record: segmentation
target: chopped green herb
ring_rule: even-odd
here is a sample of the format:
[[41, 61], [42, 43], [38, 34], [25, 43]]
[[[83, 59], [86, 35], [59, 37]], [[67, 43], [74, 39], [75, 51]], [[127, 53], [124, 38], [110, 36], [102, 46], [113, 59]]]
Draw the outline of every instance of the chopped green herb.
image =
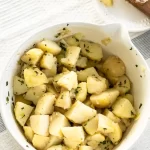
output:
[[64, 43], [60, 42], [60, 46], [62, 49], [62, 50], [66, 51], [66, 48]]
[[37, 74], [35, 75], [38, 75], [38, 72], [37, 71], [33, 71]]
[[135, 115], [134, 114], [131, 110], [131, 115]]
[[107, 130], [107, 128], [102, 128], [105, 130]]
[[135, 66], [138, 67], [137, 63]]
[[9, 101], [9, 97], [6, 97], [6, 103], [7, 105]]
[[13, 98], [12, 96], [12, 100], [13, 102]]
[[69, 24], [66, 25], [69, 26]]
[[23, 110], [24, 108], [25, 107], [20, 108]]
[[124, 84], [126, 84], [126, 80], [124, 80]]
[[64, 30], [66, 30], [65, 26], [63, 29]]
[[85, 47], [86, 47], [85, 43], [84, 46]]
[[62, 33], [57, 33], [55, 36], [55, 38], [58, 38], [61, 34]]
[[132, 50], [132, 47], [129, 49]]
[[46, 43], [45, 46], [47, 46]]
[[35, 95], [35, 92], [33, 92], [33, 95]]
[[24, 114], [21, 119], [25, 117], [25, 114]]
[[37, 44], [33, 44], [33, 47], [37, 46], [35, 45]]
[[31, 61], [31, 58], [29, 58], [29, 61]]
[[8, 90], [8, 97], [10, 95]]
[[139, 107], [139, 110], [142, 106], [142, 102]]
[[22, 84], [20, 85], [24, 84], [24, 81], [20, 80], [17, 80]]
[[142, 78], [142, 75], [139, 76]]
[[29, 147], [27, 144], [26, 147]]
[[63, 99], [64, 94], [63, 96], [62, 94], [61, 99]]
[[6, 81], [6, 86], [8, 86], [8, 81]]
[[88, 49], [84, 49], [87, 50], [85, 51], [89, 53], [90, 51]]

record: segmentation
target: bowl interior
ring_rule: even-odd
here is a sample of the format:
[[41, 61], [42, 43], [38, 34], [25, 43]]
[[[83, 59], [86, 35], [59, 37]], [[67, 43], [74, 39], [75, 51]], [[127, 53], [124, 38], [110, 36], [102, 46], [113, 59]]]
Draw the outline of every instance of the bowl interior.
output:
[[[150, 93], [149, 91], [150, 87], [150, 73], [147, 66], [145, 61], [141, 55], [136, 49], [134, 45], [130, 42], [129, 36], [125, 28], [118, 24], [103, 25], [99, 26], [90, 24], [80, 23], [70, 23], [69, 26], [66, 22], [66, 24], [62, 24], [50, 27], [39, 32], [24, 42], [20, 47], [17, 52], [15, 52], [8, 64], [2, 76], [2, 79], [0, 85], [1, 112], [5, 124], [8, 129], [13, 136], [24, 149], [36, 150], [26, 141], [19, 127], [14, 118], [13, 109], [13, 104], [14, 100], [12, 86], [13, 88], [12, 80], [13, 82], [13, 77], [17, 72], [19, 67], [17, 63], [18, 63], [21, 55], [35, 43], [43, 39], [43, 38], [48, 39], [56, 40], [55, 36], [63, 27], [67, 27], [71, 32], [70, 34], [78, 32], [84, 33], [85, 39], [90, 40], [94, 42], [100, 43], [102, 45], [104, 54], [107, 55], [111, 54], [119, 56], [124, 62], [127, 70], [127, 74], [132, 82], [133, 92], [135, 103], [135, 108], [140, 113], [139, 117], [133, 124], [132, 128], [128, 129], [122, 141], [115, 149], [118, 150], [129, 149], [141, 134], [146, 126], [148, 118], [149, 101]], [[109, 37], [112, 41], [106, 46], [101, 43], [101, 39], [102, 40]], [[142, 105], [141, 109], [138, 108], [141, 103]], [[9, 102], [7, 101], [9, 97]], [[5, 83], [8, 82], [8, 85]], [[138, 65], [138, 67], [135, 66]]]

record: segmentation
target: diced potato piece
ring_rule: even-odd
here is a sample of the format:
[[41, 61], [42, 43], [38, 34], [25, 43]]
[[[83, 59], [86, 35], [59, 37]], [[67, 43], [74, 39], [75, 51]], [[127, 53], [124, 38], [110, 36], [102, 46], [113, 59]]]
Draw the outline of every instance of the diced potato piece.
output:
[[33, 111], [33, 107], [30, 106], [21, 102], [17, 102], [14, 109], [16, 119], [22, 127], [23, 126], [24, 126], [32, 111]]
[[115, 86], [115, 87], [120, 93], [120, 95], [123, 95], [129, 91], [131, 86], [130, 83], [130, 81], [127, 76], [123, 75], [125, 76], [120, 77]]
[[56, 59], [55, 57], [52, 57], [54, 56], [50, 53], [45, 53], [40, 61], [40, 67], [43, 68], [48, 69], [52, 69], [52, 67], [56, 62], [57, 64]]
[[66, 146], [59, 145], [55, 145], [51, 147], [46, 150], [66, 150], [68, 149], [64, 147]]
[[81, 102], [80, 101], [76, 101], [71, 107], [65, 114], [66, 117], [72, 122], [76, 123], [81, 124], [85, 122], [90, 119], [96, 115], [96, 110], [93, 109], [87, 106]]
[[115, 56], [109, 56], [105, 61], [103, 64], [103, 69], [105, 74], [115, 77], [119, 77], [125, 74], [126, 70], [125, 64], [124, 63], [119, 57]]
[[83, 145], [85, 146], [80, 146], [79, 150], [92, 150], [94, 149], [90, 146]]
[[61, 143], [63, 139], [61, 138], [56, 136], [50, 135], [50, 139], [48, 144], [47, 145], [44, 150], [46, 150], [52, 146], [55, 145], [61, 144]]
[[88, 93], [93, 94], [98, 94], [104, 91], [108, 88], [107, 83], [106, 84], [107, 80], [105, 78], [99, 77], [99, 78], [95, 76], [89, 76], [87, 79], [87, 85]]
[[49, 115], [33, 115], [30, 117], [30, 121], [31, 127], [35, 134], [37, 134], [43, 136], [48, 136], [49, 135], [48, 131], [50, 119], [49, 120]]
[[135, 110], [129, 100], [125, 98], [120, 98], [114, 103], [113, 107], [112, 105], [113, 111], [112, 112], [117, 116], [121, 118], [134, 118], [136, 113]]
[[110, 140], [108, 139], [110, 138], [106, 138], [104, 142], [99, 143], [99, 147], [95, 149], [98, 150], [111, 150], [115, 147], [114, 146]]
[[92, 60], [100, 61], [101, 60], [103, 56], [102, 49], [100, 44], [87, 41], [81, 41], [80, 44], [81, 50], [81, 54], [86, 57], [87, 57]]
[[19, 95], [25, 93], [28, 89], [25, 83], [24, 79], [21, 78], [17, 76], [14, 76], [13, 85], [13, 90], [14, 94]]
[[43, 150], [46, 146], [48, 143], [50, 138], [48, 137], [43, 136], [35, 134], [32, 141], [34, 147], [38, 149], [39, 150]]
[[83, 126], [86, 132], [90, 135], [91, 135], [95, 134], [98, 128], [98, 116], [96, 115], [95, 117], [83, 124]]
[[61, 63], [66, 66], [69, 67], [75, 67], [78, 59], [79, 57], [80, 52], [81, 48], [79, 47], [73, 46], [69, 46], [71, 47], [67, 47], [66, 56], [66, 57], [61, 59]]
[[113, 124], [114, 128], [114, 132], [108, 134], [109, 139], [114, 143], [112, 144], [119, 144], [117, 143], [121, 140], [122, 136], [122, 132], [120, 127], [118, 123], [115, 123]]
[[77, 88], [76, 91], [76, 100], [78, 100], [82, 102], [86, 100], [87, 94], [87, 86], [86, 82], [82, 82], [80, 83], [79, 83]]
[[91, 101], [94, 105], [95, 106], [99, 108], [107, 108], [111, 106], [115, 101], [119, 95], [119, 91], [115, 89], [109, 89], [105, 91], [98, 95], [92, 95], [90, 98]]
[[24, 69], [28, 68], [30, 66], [28, 64], [24, 63], [21, 67], [20, 77], [24, 79]]
[[72, 89], [76, 89], [77, 87], [78, 82], [77, 79], [77, 74], [73, 71], [69, 72], [66, 72], [66, 74], [59, 78], [58, 82], [57, 83], [58, 85], [67, 89], [70, 91]]
[[58, 112], [64, 115], [66, 112], [67, 111], [62, 108], [55, 106], [54, 109], [55, 112]]
[[58, 74], [54, 77], [53, 82], [54, 87], [58, 93], [59, 92], [60, 92], [61, 87], [57, 84], [59, 79], [65, 75], [69, 73], [68, 72], [65, 72]]
[[25, 136], [29, 142], [33, 142], [32, 141], [34, 134], [34, 133], [31, 127], [27, 126], [25, 126], [23, 127]]
[[48, 80], [45, 74], [37, 68], [26, 68], [24, 71], [24, 75], [25, 83], [26, 83], [28, 87], [33, 87], [44, 84], [44, 83], [48, 83]]
[[88, 59], [85, 57], [79, 57], [77, 61], [76, 66], [80, 68], [86, 68]]
[[98, 131], [102, 133], [102, 134], [106, 134], [114, 132], [114, 125], [113, 127], [114, 123], [111, 119], [110, 119], [107, 117], [101, 114], [98, 114]]
[[49, 115], [53, 113], [54, 109], [55, 95], [51, 93], [47, 92], [49, 93], [46, 93], [39, 99], [35, 109], [35, 115]]
[[70, 124], [68, 120], [65, 116], [58, 112], [54, 112], [50, 118], [50, 120], [49, 133], [52, 135], [60, 137], [63, 137], [63, 133], [62, 135], [61, 129], [62, 127], [66, 127], [70, 126]]
[[49, 85], [51, 84], [47, 85], [47, 91], [55, 95], [56, 99], [57, 98], [59, 94], [55, 89], [53, 86], [54, 85]]
[[22, 61], [30, 65], [36, 65], [42, 56], [43, 55], [43, 51], [41, 49], [35, 48], [31, 48], [33, 49], [28, 50], [21, 58]]
[[54, 77], [57, 73], [57, 64], [55, 65], [54, 63], [54, 67], [53, 65], [52, 69], [42, 69], [41, 71], [45, 74], [47, 78]]
[[134, 99], [133, 95], [129, 94], [127, 94], [123, 97], [129, 100], [130, 101], [133, 106], [134, 104]]
[[56, 55], [60, 53], [61, 49], [54, 41], [48, 40], [44, 40], [42, 41], [38, 43], [37, 42], [37, 47], [41, 49], [45, 52], [48, 52], [54, 55]]
[[90, 76], [94, 76], [99, 77], [99, 75], [94, 67], [90, 67], [92, 68], [88, 68], [84, 70], [78, 71], [77, 72], [79, 82], [80, 81], [86, 82], [88, 77]]
[[24, 103], [28, 105], [31, 105], [32, 103], [32, 102], [25, 99], [24, 99], [23, 95], [15, 95], [15, 105], [17, 102], [21, 102]]
[[116, 116], [110, 111], [107, 109], [105, 109], [103, 113], [105, 116], [109, 118], [116, 123], [122, 122], [121, 121], [121, 119]]
[[[26, 120], [26, 125], [31, 127], [30, 121], [30, 117], [29, 117], [27, 121]], [[34, 115], [35, 115], [35, 108], [34, 108], [30, 115], [31, 116]]]
[[48, 84], [50, 84], [50, 86], [53, 82], [53, 77], [49, 77], [48, 80]]
[[76, 126], [74, 127], [65, 127], [61, 128], [61, 132], [62, 131], [64, 137], [70, 140], [74, 141], [78, 141], [83, 142], [85, 138], [85, 134], [82, 126]]
[[104, 3], [104, 5], [108, 6], [112, 6], [113, 4], [113, 0], [101, 0], [102, 3]]
[[86, 144], [90, 146], [94, 149], [97, 147], [98, 147], [99, 143], [104, 141], [105, 139], [105, 137], [100, 133], [96, 133], [96, 134], [88, 136], [87, 136], [86, 140]]
[[81, 144], [81, 141], [75, 141], [65, 138], [64, 139], [64, 144], [68, 147], [74, 150], [75, 149]]
[[63, 90], [60, 94], [58, 98], [56, 99], [55, 106], [60, 107], [64, 109], [69, 109], [71, 107], [72, 103], [70, 96], [70, 94], [68, 90]]
[[42, 84], [43, 85], [36, 86], [28, 89], [28, 91], [24, 94], [24, 98], [30, 101], [31, 101], [36, 105], [38, 101], [38, 100], [46, 91], [46, 85]]

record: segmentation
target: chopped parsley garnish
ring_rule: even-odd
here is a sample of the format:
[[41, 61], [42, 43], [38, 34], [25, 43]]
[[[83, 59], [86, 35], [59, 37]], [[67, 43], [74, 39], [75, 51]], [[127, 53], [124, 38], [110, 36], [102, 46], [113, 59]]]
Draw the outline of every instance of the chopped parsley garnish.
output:
[[64, 43], [60, 42], [60, 46], [62, 49], [62, 50], [66, 51], [66, 48]]
[[62, 33], [57, 33], [55, 36], [55, 38], [58, 38], [61, 34]]
[[132, 47], [129, 49], [132, 50]]
[[66, 30], [65, 26], [63, 29], [64, 30]]
[[137, 63], [135, 66], [138, 67]]
[[9, 97], [6, 97], [6, 103], [7, 105], [9, 101]]
[[69, 26], [69, 24], [66, 25]]
[[25, 117], [25, 114], [24, 114], [21, 119]]
[[37, 71], [33, 71], [37, 74], [35, 75], [38, 75], [38, 72]]
[[84, 49], [87, 50], [85, 51], [89, 53], [90, 51], [88, 49]]
[[61, 99], [63, 99], [64, 94], [63, 96], [62, 94]]
[[134, 114], [131, 110], [131, 115], [135, 115]]
[[6, 81], [6, 86], [8, 86], [8, 81]]
[[24, 108], [25, 107], [20, 108], [23, 110]]
[[143, 104], [141, 103], [139, 106], [139, 110], [141, 108]]
[[126, 84], [126, 80], [124, 80], [124, 84]]
[[107, 128], [102, 128], [105, 130], [107, 130]]
[[139, 76], [142, 78], [142, 75]]
[[20, 80], [17, 80], [22, 84], [20, 85], [24, 84], [24, 81]]
[[31, 58], [29, 58], [29, 61], [31, 61]]
[[29, 147], [27, 144], [26, 147]]
[[8, 90], [8, 97], [10, 95]]

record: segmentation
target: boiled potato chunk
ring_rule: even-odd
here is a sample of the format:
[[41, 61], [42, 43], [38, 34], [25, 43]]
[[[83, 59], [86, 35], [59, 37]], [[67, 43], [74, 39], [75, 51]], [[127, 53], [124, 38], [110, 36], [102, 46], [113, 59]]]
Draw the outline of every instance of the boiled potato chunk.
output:
[[24, 93], [27, 92], [28, 89], [25, 83], [24, 79], [21, 78], [17, 76], [14, 76], [13, 85], [13, 90], [14, 94], [19, 95]]
[[104, 3], [104, 5], [108, 6], [112, 6], [113, 4], [113, 0], [101, 0], [102, 3]]
[[95, 108], [91, 101], [90, 102], [90, 97], [86, 97], [88, 98], [84, 101], [84, 104], [94, 109], [95, 109]]
[[77, 100], [65, 114], [66, 117], [72, 122], [79, 124], [81, 124], [85, 122], [90, 119], [96, 115], [96, 110], [93, 109], [87, 106], [81, 102]]
[[61, 131], [62, 127], [66, 127], [70, 126], [70, 124], [68, 120], [65, 116], [58, 112], [54, 112], [50, 118], [50, 120], [49, 133], [52, 135], [60, 137], [63, 137], [63, 135]]
[[103, 69], [105, 74], [108, 75], [115, 77], [119, 77], [125, 74], [126, 70], [124, 62], [118, 57], [116, 56], [109, 56], [105, 61], [103, 64]]
[[70, 91], [72, 89], [76, 89], [77, 87], [78, 81], [77, 80], [77, 76], [76, 72], [72, 71], [70, 72], [66, 72], [66, 74], [65, 74], [61, 77], [59, 79], [57, 83], [58, 85], [67, 89]]
[[87, 83], [86, 82], [82, 82], [80, 83], [79, 83], [77, 88], [76, 91], [76, 100], [78, 100], [82, 102], [86, 100], [87, 94]]
[[28, 140], [30, 141], [28, 142], [32, 142], [32, 141], [34, 134], [34, 133], [31, 127], [27, 126], [25, 126], [23, 127], [25, 136], [27, 139]]
[[69, 72], [69, 70], [67, 68], [63, 67], [62, 70], [62, 72]]
[[98, 131], [103, 134], [106, 134], [114, 132], [114, 125], [113, 127], [114, 123], [112, 120], [105, 116], [101, 114], [98, 114]]
[[37, 42], [37, 47], [41, 49], [45, 52], [48, 52], [54, 55], [56, 55], [60, 53], [61, 49], [57, 44], [58, 43], [53, 42], [55, 41], [48, 40], [44, 40], [42, 41], [38, 43]]
[[100, 44], [87, 41], [81, 41], [80, 44], [81, 50], [81, 54], [86, 57], [92, 60], [100, 61], [101, 60], [103, 56], [102, 49]]
[[38, 101], [38, 100], [46, 91], [46, 85], [43, 84], [41, 85], [29, 88], [25, 94], [24, 93], [24, 98], [30, 101], [31, 101], [36, 105]]
[[129, 94], [127, 94], [123, 97], [129, 100], [130, 101], [133, 106], [134, 104], [134, 99], [133, 95]]
[[35, 115], [49, 115], [53, 113], [54, 109], [55, 95], [51, 93], [47, 92], [49, 93], [46, 93], [39, 99], [35, 109]]
[[87, 145], [83, 146], [80, 146], [79, 150], [92, 150], [94, 149], [90, 146], [85, 146]]
[[60, 107], [64, 109], [69, 109], [71, 107], [72, 103], [70, 96], [70, 94], [68, 90], [63, 90], [60, 94], [58, 98], [56, 99], [55, 106]]
[[79, 47], [73, 46], [69, 46], [68, 48], [67, 46], [66, 57], [61, 59], [61, 63], [66, 66], [69, 67], [75, 67], [78, 59], [79, 57], [80, 52], [81, 48]]
[[130, 81], [127, 76], [123, 75], [125, 76], [120, 77], [117, 82], [115, 86], [115, 87], [120, 93], [120, 95], [123, 95], [129, 91], [131, 87], [130, 82]]
[[85, 134], [82, 126], [77, 126], [73, 127], [63, 127], [61, 130], [63, 134], [64, 137], [70, 140], [74, 141], [78, 141], [83, 142], [85, 138]]
[[77, 71], [78, 80], [84, 82], [86, 82], [88, 77], [90, 76], [94, 76], [99, 77], [99, 75], [94, 67], [92, 67], [79, 71]]
[[65, 138], [64, 139], [64, 144], [68, 147], [74, 150], [74, 149], [78, 148], [78, 147], [81, 143], [81, 141], [75, 141]]
[[110, 110], [106, 109], [105, 109], [103, 113], [105, 116], [109, 118], [116, 123], [122, 122], [121, 121], [121, 119], [114, 115]]
[[48, 69], [52, 69], [53, 65], [56, 63], [57, 63], [55, 56], [54, 58], [53, 55], [50, 53], [45, 53], [42, 58], [40, 62], [40, 67], [43, 68]]
[[46, 146], [48, 143], [50, 138], [48, 137], [43, 136], [35, 134], [32, 141], [34, 147], [38, 149], [39, 150], [43, 150]]
[[61, 144], [61, 143], [63, 139], [61, 138], [56, 136], [50, 135], [50, 139], [48, 144], [47, 145], [44, 150], [46, 150], [52, 146], [55, 145]]
[[130, 101], [128, 99], [124, 98], [120, 98], [114, 103], [113, 107], [112, 105], [113, 111], [112, 112], [117, 116], [121, 118], [134, 118], [136, 114], [135, 110], [132, 105]]
[[53, 85], [48, 84], [47, 87], [47, 91], [55, 95], [56, 99], [57, 98], [59, 94], [55, 89]]
[[33, 115], [30, 117], [30, 121], [31, 127], [35, 134], [37, 134], [43, 136], [48, 136], [49, 134], [48, 130], [49, 128], [49, 121], [50, 123], [49, 115]]
[[86, 140], [86, 144], [90, 146], [94, 149], [97, 147], [98, 147], [99, 143], [104, 141], [105, 139], [105, 137], [100, 133], [96, 133], [96, 134], [88, 136], [87, 136]]
[[108, 134], [109, 139], [114, 143], [112, 144], [119, 144], [117, 143], [121, 140], [122, 136], [122, 131], [118, 123], [115, 123], [113, 124], [114, 128], [114, 132]]
[[107, 80], [105, 78], [99, 77], [99, 78], [95, 76], [89, 76], [87, 79], [87, 85], [88, 93], [93, 94], [98, 94], [104, 91], [108, 88], [107, 83], [106, 84]]
[[32, 112], [34, 108], [29, 105], [26, 104], [21, 102], [17, 102], [14, 109], [16, 119], [22, 127], [23, 126], [24, 126], [27, 120]]
[[22, 61], [30, 65], [36, 65], [42, 56], [43, 55], [43, 51], [42, 50], [37, 48], [33, 48], [33, 49], [28, 50], [21, 58]]
[[80, 68], [86, 68], [88, 59], [85, 57], [79, 57], [77, 61], [76, 66]]
[[44, 83], [48, 83], [48, 80], [45, 74], [37, 68], [33, 68], [29, 67], [31, 68], [26, 68], [24, 71], [24, 75], [25, 83], [26, 83], [28, 87], [33, 87], [44, 84]]
[[115, 101], [119, 95], [119, 91], [116, 89], [109, 89], [103, 92], [98, 95], [92, 95], [90, 98], [90, 99], [94, 106], [98, 107], [99, 108], [107, 108], [111, 106]]
[[83, 126], [86, 132], [90, 135], [91, 135], [95, 134], [98, 128], [98, 116], [97, 115], [90, 120], [83, 124]]

